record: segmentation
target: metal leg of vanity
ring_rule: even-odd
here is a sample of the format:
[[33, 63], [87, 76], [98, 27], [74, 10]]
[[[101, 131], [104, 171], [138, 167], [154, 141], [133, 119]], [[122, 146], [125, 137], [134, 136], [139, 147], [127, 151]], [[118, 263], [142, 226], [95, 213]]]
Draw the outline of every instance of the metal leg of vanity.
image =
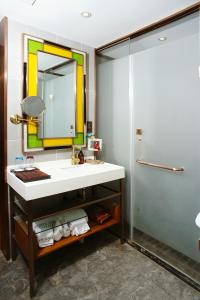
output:
[[120, 179], [120, 199], [121, 215], [121, 231], [120, 238], [121, 244], [125, 243], [125, 233], [124, 216], [124, 200], [125, 188], [125, 184], [124, 179]]
[[10, 208], [11, 224], [11, 257], [12, 261], [15, 261], [17, 256], [17, 249], [15, 237], [15, 226], [14, 222], [15, 212], [14, 204], [15, 200], [15, 191], [10, 187], [9, 186], [10, 202]]
[[[20, 196], [9, 186], [10, 196], [11, 226], [12, 246], [12, 260], [15, 260], [17, 256], [17, 248], [22, 252], [28, 263], [29, 270], [30, 292], [30, 296], [32, 297], [36, 294], [35, 273], [35, 263], [38, 258], [40, 258], [74, 242], [83, 240], [86, 237], [104, 229], [107, 229], [112, 226], [120, 223], [121, 228], [120, 233], [120, 239], [121, 243], [125, 243], [124, 228], [124, 178], [119, 180], [119, 189], [115, 190], [106, 186], [97, 185], [92, 188], [92, 194], [94, 197], [94, 199], [88, 197], [88, 200], [84, 190], [84, 200], [76, 203], [76, 204], [61, 210], [57, 210], [53, 215], [76, 208], [82, 208], [87, 207], [98, 204], [104, 203], [108, 200], [118, 198], [117, 203], [119, 203], [119, 215], [117, 212], [115, 216], [112, 216], [111, 220], [107, 221], [101, 225], [92, 225], [90, 231], [83, 235], [76, 237], [71, 236], [60, 241], [55, 243], [60, 246], [53, 245], [45, 248], [38, 248], [36, 244], [36, 238], [32, 227], [32, 223], [43, 216], [36, 216], [33, 207], [33, 201], [36, 200], [26, 201]], [[16, 225], [16, 220], [17, 212], [24, 215], [27, 223], [25, 221], [22, 227]], [[103, 188], [111, 194], [104, 195], [100, 198], [98, 198], [97, 188]], [[18, 196], [20, 198], [22, 206], [17, 202]], [[43, 217], [44, 218], [50, 216], [46, 214]]]
[[29, 266], [29, 271], [30, 289], [30, 296], [33, 297], [35, 293], [35, 266], [34, 247], [34, 234], [32, 226], [33, 220], [32, 201], [28, 201], [27, 209], [28, 223], [28, 234], [29, 256], [29, 262], [28, 260]]

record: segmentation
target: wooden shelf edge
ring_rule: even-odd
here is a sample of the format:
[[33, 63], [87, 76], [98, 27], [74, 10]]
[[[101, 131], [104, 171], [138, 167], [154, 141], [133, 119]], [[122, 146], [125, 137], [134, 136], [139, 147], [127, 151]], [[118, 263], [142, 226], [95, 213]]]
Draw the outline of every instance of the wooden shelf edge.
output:
[[[43, 248], [36, 247], [35, 250], [35, 259], [38, 259], [49, 254], [62, 248], [66, 246], [74, 243], [80, 240], [110, 227], [119, 223], [121, 222], [119, 221], [121, 220], [112, 218], [107, 221], [101, 225], [97, 224], [93, 222], [89, 222], [90, 230], [86, 233], [79, 236], [70, 236], [66, 238], [62, 238], [60, 241], [56, 242], [51, 246], [50, 246]], [[26, 240], [26, 243], [23, 243], [23, 240], [19, 237], [21, 237], [21, 234], [16, 236], [15, 234], [15, 239], [16, 241], [18, 246], [27, 259], [28, 257], [28, 234], [27, 225], [22, 221], [16, 220], [14, 221], [18, 223], [17, 229], [19, 233], [19, 230], [23, 235]], [[37, 244], [36, 239], [35, 237], [35, 245]]]
[[40, 258], [48, 254], [66, 246], [76, 242], [82, 239], [92, 235], [103, 230], [119, 223], [119, 221], [114, 219], [112, 219], [107, 221], [101, 225], [96, 224], [92, 223], [88, 224], [90, 225], [90, 230], [86, 233], [82, 235], [78, 236], [70, 236], [66, 238], [64, 238], [57, 242], [55, 242], [55, 244], [51, 246], [43, 248], [40, 248], [37, 255], [37, 258]]
[[120, 196], [122, 194], [119, 192], [117, 192], [110, 195], [94, 200], [85, 202], [78, 205], [73, 206], [69, 208], [59, 210], [55, 211], [57, 212], [44, 214], [41, 216], [35, 216], [33, 217], [34, 221], [38, 221], [43, 219], [49, 217], [63, 213], [64, 213], [71, 210], [79, 208], [83, 208], [86, 207], [91, 206], [98, 203], [113, 199]]

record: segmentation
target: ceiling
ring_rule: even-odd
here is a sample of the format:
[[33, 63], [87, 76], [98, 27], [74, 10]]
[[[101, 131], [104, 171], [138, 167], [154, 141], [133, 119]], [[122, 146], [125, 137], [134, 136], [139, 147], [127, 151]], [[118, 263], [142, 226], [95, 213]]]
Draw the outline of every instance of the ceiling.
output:
[[[105, 56], [100, 56], [99, 59], [100, 63], [104, 62], [108, 62], [110, 60], [125, 57], [130, 54], [136, 53], [142, 51], [148, 50], [152, 48], [164, 47], [168, 45], [168, 43], [175, 43], [179, 40], [196, 35], [195, 41], [199, 41], [199, 13], [197, 12], [193, 14], [185, 17], [170, 24], [169, 24], [138, 37], [131, 40], [125, 41], [110, 48], [108, 48], [100, 52]], [[164, 37], [166, 40], [160, 42], [160, 37]]]
[[[196, 0], [124, 0], [36, 0], [34, 6], [30, 5], [31, 0], [0, 0], [0, 17], [7, 16], [12, 19], [20, 22], [64, 37], [93, 47], [97, 47], [136, 30], [160, 19], [197, 2]], [[79, 14], [84, 11], [88, 11], [92, 13], [92, 18], [84, 18]]]

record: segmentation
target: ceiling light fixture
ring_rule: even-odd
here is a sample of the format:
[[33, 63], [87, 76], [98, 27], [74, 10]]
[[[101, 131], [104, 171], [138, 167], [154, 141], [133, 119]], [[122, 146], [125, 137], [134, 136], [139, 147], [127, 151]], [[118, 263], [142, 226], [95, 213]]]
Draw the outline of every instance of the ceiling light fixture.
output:
[[83, 11], [82, 13], [81, 11], [81, 16], [85, 18], [88, 18], [92, 16], [92, 13], [87, 11]]
[[167, 37], [159, 37], [159, 39], [157, 40], [162, 41], [166, 41], [167, 39]]

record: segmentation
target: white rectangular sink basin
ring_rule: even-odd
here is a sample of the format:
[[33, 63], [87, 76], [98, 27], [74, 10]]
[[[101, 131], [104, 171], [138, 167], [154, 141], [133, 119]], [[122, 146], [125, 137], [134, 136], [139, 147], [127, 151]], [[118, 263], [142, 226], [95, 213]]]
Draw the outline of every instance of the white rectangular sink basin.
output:
[[37, 181], [26, 183], [23, 182], [19, 179], [10, 171], [14, 166], [9, 166], [7, 172], [7, 183], [21, 196], [26, 200], [32, 200], [78, 189], [115, 180], [125, 178], [125, 171], [124, 167], [119, 166], [112, 164], [107, 163], [94, 165], [88, 163], [81, 165], [71, 165], [71, 160], [60, 160], [58, 161], [53, 161], [38, 163], [36, 165], [40, 170], [46, 173], [51, 176], [51, 179]]
[[88, 163], [84, 163], [84, 164], [73, 165], [69, 165], [61, 167], [60, 168], [60, 169], [65, 171], [66, 170], [70, 170], [68, 169], [72, 170], [81, 169], [81, 170], [89, 168], [92, 168], [93, 166], [93, 165]]

